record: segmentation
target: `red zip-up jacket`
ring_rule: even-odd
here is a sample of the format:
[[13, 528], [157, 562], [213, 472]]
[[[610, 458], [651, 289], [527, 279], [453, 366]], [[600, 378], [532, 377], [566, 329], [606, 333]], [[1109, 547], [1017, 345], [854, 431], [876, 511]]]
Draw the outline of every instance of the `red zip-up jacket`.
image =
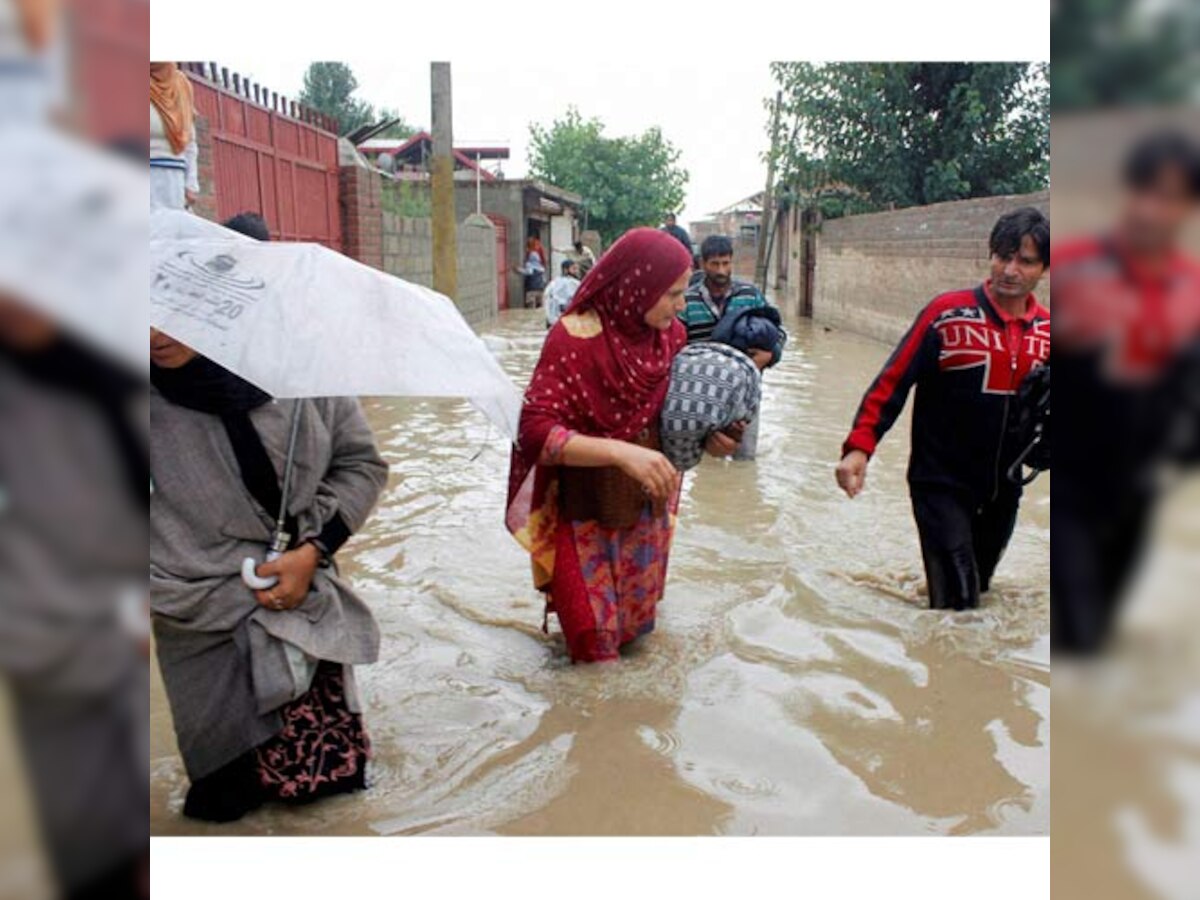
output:
[[989, 282], [970, 290], [960, 290], [938, 296], [922, 310], [864, 396], [843, 449], [843, 455], [857, 448], [871, 456], [904, 407], [909, 391], [916, 386], [908, 480], [912, 485], [935, 485], [962, 489], [977, 503], [994, 499], [1002, 490], [1017, 491], [1004, 475], [1020, 450], [1011, 429], [1014, 397], [1022, 380], [1035, 367], [1048, 361], [1050, 350], [1050, 313], [1030, 294], [1025, 311], [1020, 317], [1011, 317], [991, 301]]

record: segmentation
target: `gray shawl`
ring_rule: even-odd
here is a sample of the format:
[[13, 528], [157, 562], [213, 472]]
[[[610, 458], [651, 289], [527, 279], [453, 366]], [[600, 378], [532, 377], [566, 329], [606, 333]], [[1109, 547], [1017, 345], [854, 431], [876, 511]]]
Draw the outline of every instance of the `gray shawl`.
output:
[[741, 420], [753, 418], [760, 401], [760, 375], [754, 363], [741, 351], [723, 344], [703, 342], [690, 345], [680, 352], [673, 362], [669, 386], [661, 416], [662, 451], [677, 469], [685, 471], [697, 465], [702, 457], [704, 443], [712, 433]]
[[[368, 608], [333, 569], [317, 569], [308, 598], [293, 611], [273, 611], [262, 608], [240, 578], [241, 561], [247, 556], [262, 560], [277, 511], [265, 511], [243, 486], [233, 449], [218, 417], [172, 404], [154, 390], [150, 402], [152, 478], [150, 564], [151, 605], [157, 651], [182, 756], [192, 779], [211, 773], [275, 734], [281, 726], [280, 707], [308, 690], [315, 660], [326, 660], [346, 666], [348, 702], [357, 711], [350, 665], [374, 662], [378, 655], [379, 630]], [[314, 536], [337, 512], [353, 532], [364, 524], [385, 483], [387, 470], [356, 400], [341, 398], [270, 402], [249, 413], [277, 472], [283, 471], [291, 409], [296, 402], [303, 405], [288, 509], [298, 520], [299, 542]]]
[[[13, 742], [20, 748], [25, 775], [57, 881], [67, 893], [145, 848], [148, 834], [148, 666], [121, 613], [127, 599], [137, 612], [144, 610], [147, 525], [144, 509], [131, 498], [111, 436], [96, 408], [78, 396], [35, 384], [0, 360], [0, 685], [6, 689], [0, 712], [15, 725]], [[144, 437], [147, 419], [144, 402], [130, 410], [130, 420]]]

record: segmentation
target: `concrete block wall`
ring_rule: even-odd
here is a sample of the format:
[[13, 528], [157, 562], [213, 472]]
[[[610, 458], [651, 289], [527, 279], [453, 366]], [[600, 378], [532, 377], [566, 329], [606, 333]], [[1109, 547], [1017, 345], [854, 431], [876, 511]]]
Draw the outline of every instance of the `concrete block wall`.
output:
[[[481, 221], [473, 216], [458, 225], [457, 253], [458, 269], [458, 295], [454, 300], [468, 322], [474, 326], [483, 325], [497, 314], [496, 242], [494, 228], [485, 218]], [[382, 239], [382, 269], [407, 281], [431, 287], [433, 282], [433, 256], [431, 220], [404, 218], [391, 213], [381, 213]]]
[[431, 220], [404, 218], [391, 213], [382, 213], [382, 266], [383, 270], [411, 282], [431, 287], [433, 282], [432, 241]]
[[[997, 217], [1021, 206], [1033, 205], [1049, 215], [1049, 191], [1028, 195], [981, 198], [825, 221], [817, 238], [813, 320], [892, 342], [898, 340], [924, 305], [941, 292], [977, 285], [988, 276], [988, 237]], [[1041, 302], [1048, 302], [1049, 278], [1047, 274], [1038, 291]]]
[[472, 216], [458, 225], [457, 242], [457, 283], [459, 296], [455, 299], [464, 317], [475, 327], [494, 318], [498, 310], [498, 283], [495, 228], [485, 216]]

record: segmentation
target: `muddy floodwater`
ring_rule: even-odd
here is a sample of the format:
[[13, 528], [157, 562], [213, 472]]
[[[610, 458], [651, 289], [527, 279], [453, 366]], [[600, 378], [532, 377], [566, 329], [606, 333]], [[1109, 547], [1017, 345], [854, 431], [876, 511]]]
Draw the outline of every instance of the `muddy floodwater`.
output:
[[[734, 834], [1047, 834], [1049, 830], [1049, 481], [1044, 475], [1027, 491], [1016, 533], [980, 610], [959, 614], [926, 610], [920, 557], [904, 477], [908, 443], [908, 412], [880, 448], [863, 494], [851, 502], [835, 489], [832, 469], [860, 395], [885, 359], [888, 345], [794, 320], [785, 361], [766, 375], [758, 462], [736, 463], [708, 459], [686, 477], [666, 596], [659, 608], [658, 626], [616, 665], [570, 666], [555, 622], [542, 634], [542, 601], [530, 584], [528, 560], [502, 526], [509, 453], [504, 440], [464, 402], [393, 400], [363, 401], [391, 470], [389, 486], [367, 527], [340, 553], [341, 563], [375, 611], [384, 632], [380, 661], [358, 671], [374, 753], [368, 792], [299, 809], [267, 808], [229, 826], [208, 826], [181, 818], [186, 783], [158, 673], [152, 694], [152, 831], [157, 834]], [[504, 313], [487, 336], [511, 376], [524, 387], [541, 348], [541, 312]]]

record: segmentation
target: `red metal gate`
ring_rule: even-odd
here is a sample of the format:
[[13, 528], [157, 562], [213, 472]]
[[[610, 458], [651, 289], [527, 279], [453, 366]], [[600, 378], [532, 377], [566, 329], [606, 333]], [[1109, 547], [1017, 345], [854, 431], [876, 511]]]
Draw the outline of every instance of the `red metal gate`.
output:
[[90, 138], [99, 142], [122, 140], [145, 142], [147, 133], [147, 65], [149, 49], [150, 5], [146, 0], [70, 0], [65, 6], [66, 18], [64, 22], [70, 53], [71, 89], [68, 104], [74, 108], [73, 119]]
[[508, 248], [508, 223], [506, 218], [492, 214], [486, 215], [491, 221], [495, 229], [496, 241], [497, 309], [504, 310], [509, 309], [508, 270], [507, 260]]
[[336, 121], [247, 81], [213, 64], [188, 63], [184, 67], [193, 83], [196, 110], [208, 120], [211, 129], [213, 171], [218, 219], [223, 219], [244, 211], [258, 212], [266, 219], [273, 239], [313, 242], [341, 251], [342, 239], [338, 195], [338, 151]]

